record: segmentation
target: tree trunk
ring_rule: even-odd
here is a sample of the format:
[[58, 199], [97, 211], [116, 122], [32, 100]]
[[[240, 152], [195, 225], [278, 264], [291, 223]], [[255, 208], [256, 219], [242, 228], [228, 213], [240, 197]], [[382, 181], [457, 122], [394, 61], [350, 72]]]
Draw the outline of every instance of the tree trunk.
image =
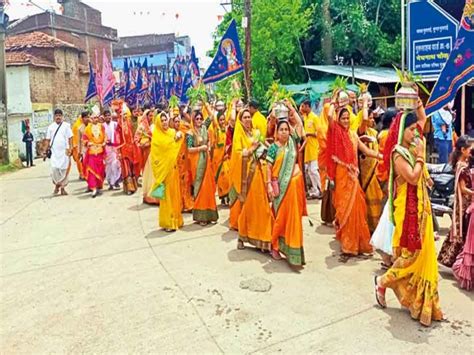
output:
[[323, 24], [322, 41], [321, 45], [325, 63], [323, 64], [333, 64], [333, 46], [331, 32], [332, 25], [332, 21], [330, 13], [330, 0], [323, 0], [322, 7]]

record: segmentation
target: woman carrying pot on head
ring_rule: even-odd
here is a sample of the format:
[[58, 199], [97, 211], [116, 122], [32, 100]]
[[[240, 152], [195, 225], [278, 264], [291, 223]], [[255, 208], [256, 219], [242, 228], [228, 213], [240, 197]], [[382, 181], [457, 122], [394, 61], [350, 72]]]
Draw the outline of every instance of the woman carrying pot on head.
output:
[[433, 221], [431, 215], [431, 205], [427, 188], [428, 177], [424, 172], [425, 143], [421, 138], [426, 119], [422, 101], [418, 99], [418, 106], [417, 111], [399, 112], [390, 129], [385, 148], [385, 160], [390, 162], [389, 195], [389, 216], [394, 225], [392, 245], [394, 262], [392, 267], [382, 276], [375, 277], [375, 289], [376, 301], [382, 308], [386, 308], [385, 294], [386, 288], [392, 288], [401, 305], [409, 309], [412, 318], [419, 320], [422, 325], [429, 326], [433, 320], [441, 320], [443, 316], [439, 303], [438, 286], [438, 270], [434, 240]]
[[159, 218], [159, 226], [170, 232], [175, 231], [183, 226], [181, 195], [180, 188], [179, 173], [177, 163], [178, 154], [181, 148], [183, 141], [183, 137], [182, 133], [170, 128], [170, 120], [166, 113], [161, 112], [155, 120], [155, 128], [153, 132], [150, 157], [155, 181], [152, 191], [151, 196], [160, 199]]
[[269, 148], [267, 154], [268, 169], [267, 192], [272, 203], [275, 220], [272, 233], [272, 257], [277, 260], [281, 259], [281, 253], [285, 256], [289, 264], [293, 266], [303, 266], [305, 262], [303, 243], [303, 233], [302, 218], [306, 209], [306, 202], [304, 180], [304, 176], [298, 162], [298, 143], [304, 135], [303, 125], [299, 114], [295, 113], [291, 116], [296, 121], [294, 130], [288, 119], [280, 119], [277, 124], [276, 131], [276, 141]]
[[260, 148], [262, 146], [258, 132], [252, 128], [252, 117], [249, 109], [244, 109], [239, 112], [234, 131], [230, 167], [230, 180], [231, 188], [229, 194], [231, 210], [230, 215], [230, 228], [239, 230], [238, 249], [244, 249], [244, 243], [248, 243], [262, 250], [271, 250], [273, 218], [269, 202], [265, 183], [268, 179], [262, 165]]
[[203, 115], [200, 110], [193, 113], [193, 127], [186, 136], [186, 141], [188, 153], [193, 171], [193, 193], [194, 199], [193, 216], [193, 220], [204, 226], [208, 224], [217, 222], [218, 218], [218, 214], [215, 197], [216, 188], [210, 156], [210, 146], [208, 132], [204, 122]]
[[[359, 183], [358, 151], [360, 150], [365, 156], [380, 159], [382, 155], [365, 146], [356, 133], [350, 130], [350, 113], [344, 106], [336, 112], [337, 106], [336, 100], [340, 91], [336, 91], [331, 101], [331, 106], [328, 114], [329, 122], [328, 145], [328, 177], [335, 184], [333, 198], [335, 210], [335, 216], [336, 236], [340, 243], [342, 253], [340, 261], [346, 262], [349, 257], [365, 253], [370, 255], [373, 251], [370, 242], [370, 233], [367, 221], [367, 209], [364, 193]], [[337, 114], [337, 120], [333, 119]]]

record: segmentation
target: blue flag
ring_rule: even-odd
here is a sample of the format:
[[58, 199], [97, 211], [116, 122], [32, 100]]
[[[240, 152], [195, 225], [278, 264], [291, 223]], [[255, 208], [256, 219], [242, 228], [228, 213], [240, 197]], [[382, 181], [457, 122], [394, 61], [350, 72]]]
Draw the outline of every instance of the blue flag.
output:
[[98, 95], [96, 80], [96, 76], [93, 70], [92, 64], [89, 61], [89, 80], [88, 87], [85, 98], [85, 103], [86, 103], [94, 97]]
[[103, 104], [104, 106], [108, 105], [112, 104], [111, 103], [115, 98], [115, 85], [103, 99]]
[[215, 56], [211, 64], [203, 76], [203, 82], [206, 84], [212, 83], [223, 79], [239, 72], [243, 70], [243, 58], [239, 42], [236, 24], [235, 20], [232, 20], [219, 45]]
[[188, 103], [187, 90], [193, 86], [192, 75], [192, 69], [189, 67], [187, 72], [184, 77], [182, 86], [180, 99], [181, 103]]
[[464, 10], [456, 40], [449, 57], [431, 93], [431, 95], [425, 107], [426, 114], [430, 115], [443, 107], [455, 98], [458, 89], [467, 83], [470, 79], [474, 78], [474, 4], [471, 0], [466, 0], [466, 4]]

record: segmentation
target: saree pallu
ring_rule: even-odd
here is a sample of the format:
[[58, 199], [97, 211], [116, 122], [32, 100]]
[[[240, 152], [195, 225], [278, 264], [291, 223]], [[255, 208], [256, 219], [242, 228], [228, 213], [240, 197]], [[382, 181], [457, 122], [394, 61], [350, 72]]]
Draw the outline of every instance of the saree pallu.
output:
[[185, 144], [183, 144], [180, 151], [178, 155], [178, 166], [180, 185], [181, 197], [182, 201], [183, 211], [189, 212], [193, 209], [194, 203], [193, 197], [191, 191], [190, 166], [189, 161], [187, 155], [187, 148]]
[[182, 208], [179, 181], [179, 172], [177, 166], [174, 166], [164, 180], [165, 190], [164, 198], [160, 200], [159, 215], [159, 226], [165, 229], [177, 230], [184, 224], [181, 212]]
[[364, 193], [361, 188], [356, 174], [352, 172], [344, 165], [338, 163], [336, 168], [335, 187], [333, 201], [336, 212], [335, 218], [336, 224], [336, 237], [340, 242], [342, 252], [347, 254], [358, 255], [362, 253], [372, 253], [372, 247], [370, 244], [370, 233], [367, 221], [367, 210]]
[[105, 177], [105, 170], [104, 157], [106, 153], [102, 152], [97, 154], [93, 154], [87, 153], [84, 159], [85, 172], [88, 185], [90, 189], [103, 189], [103, 184]]
[[[243, 171], [247, 171], [247, 175], [242, 178], [247, 182], [243, 182], [242, 194], [239, 197], [239, 202], [237, 207], [233, 207], [234, 211], [231, 210], [231, 226], [232, 222], [232, 214], [237, 212], [240, 208], [240, 213], [238, 217], [238, 226], [239, 240], [245, 243], [248, 243], [262, 250], [271, 250], [273, 216], [268, 199], [265, 182], [266, 180], [261, 164], [252, 158], [247, 168], [243, 166]], [[244, 165], [247, 159], [243, 159]]]
[[[422, 325], [429, 326], [432, 320], [441, 320], [443, 316], [439, 303], [438, 284], [438, 266], [436, 260], [433, 225], [431, 214], [431, 208], [425, 182], [421, 181], [415, 188], [415, 199], [411, 197], [407, 182], [397, 186], [396, 197], [393, 203], [394, 209], [393, 215], [395, 227], [393, 238], [393, 244], [395, 260], [394, 265], [381, 277], [381, 286], [393, 289], [395, 294], [402, 306], [408, 308], [412, 317], [419, 320]], [[405, 223], [411, 208], [409, 204], [416, 204], [415, 209], [418, 221], [414, 223]], [[415, 234], [419, 235], [419, 242], [411, 242]], [[421, 249], [409, 245], [421, 245]]]
[[223, 141], [217, 142], [214, 146], [212, 161], [213, 172], [215, 175], [215, 179], [217, 186], [218, 194], [219, 198], [223, 198], [227, 196], [229, 192], [230, 188], [229, 177], [229, 161], [223, 159], [225, 154], [225, 135], [223, 135]]
[[143, 179], [142, 187], [143, 193], [143, 202], [147, 203], [148, 204], [152, 204], [159, 205], [160, 200], [151, 196], [151, 193], [155, 184], [155, 181], [150, 157], [148, 157], [145, 167], [144, 166]]
[[216, 203], [215, 194], [216, 188], [214, 178], [212, 172], [212, 168], [209, 156], [207, 152], [201, 152], [196, 172], [196, 177], [194, 181], [194, 197], [193, 220], [199, 222], [216, 222], [218, 219], [218, 213]]
[[280, 147], [275, 159], [272, 155], [271, 150], [277, 145], [270, 147], [267, 159], [273, 165], [272, 174], [272, 179], [278, 179], [280, 190], [280, 195], [273, 200], [273, 209], [275, 216], [275, 220], [272, 233], [272, 248], [284, 254], [289, 264], [293, 265], [300, 266], [305, 264], [305, 259], [303, 245], [303, 232], [302, 219], [304, 214], [306, 202], [305, 193], [304, 178], [300, 168], [296, 174], [294, 173], [295, 165], [295, 146], [289, 142], [288, 147]]
[[462, 252], [458, 255], [456, 260], [452, 268], [454, 275], [458, 281], [460, 287], [467, 290], [471, 290], [474, 286], [474, 201], [466, 212], [469, 214], [469, 223], [467, 231], [467, 235]]
[[149, 145], [147, 146], [140, 146], [140, 152], [141, 156], [140, 161], [140, 173], [143, 174], [150, 151], [151, 147]]
[[376, 170], [378, 165], [376, 159], [367, 157], [359, 159], [360, 169], [360, 179], [363, 192], [364, 190], [367, 209], [367, 220], [370, 232], [373, 233], [378, 225], [380, 217], [382, 213], [382, 204], [384, 195], [376, 175]]

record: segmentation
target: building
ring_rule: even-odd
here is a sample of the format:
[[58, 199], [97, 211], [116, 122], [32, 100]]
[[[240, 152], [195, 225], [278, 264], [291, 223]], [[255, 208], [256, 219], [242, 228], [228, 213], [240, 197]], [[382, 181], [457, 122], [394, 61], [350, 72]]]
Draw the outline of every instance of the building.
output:
[[151, 34], [134, 36], [120, 37], [119, 41], [113, 45], [113, 66], [115, 70], [119, 70], [123, 68], [123, 63], [125, 58], [134, 61], [140, 61], [141, 64], [146, 58], [149, 66], [157, 67], [161, 70], [166, 68], [172, 64], [177, 56], [183, 56], [189, 54], [191, 49], [191, 42], [189, 36], [181, 37], [177, 37], [171, 33], [169, 34]]
[[101, 56], [105, 48], [108, 57], [112, 58], [112, 44], [118, 41], [117, 30], [109, 27], [103, 26], [102, 21], [101, 12], [83, 3], [79, 0], [58, 0], [63, 9], [63, 14], [56, 14], [52, 12], [45, 12], [26, 17], [11, 23], [8, 29], [8, 35], [15, 35], [36, 32], [42, 32], [61, 40], [72, 44], [81, 51], [80, 64], [87, 65], [89, 61], [94, 62], [96, 50]]
[[60, 40], [42, 32], [33, 32], [12, 36], [8, 36], [5, 43], [6, 51], [6, 70], [8, 113], [8, 133], [10, 147], [15, 144], [20, 153], [24, 153], [24, 145], [21, 141], [22, 137], [22, 122], [28, 120], [33, 133], [37, 142], [45, 138], [46, 128], [52, 121], [54, 107], [62, 108], [67, 119], [72, 120], [82, 111], [84, 106], [83, 102], [88, 80], [88, 66], [81, 64], [80, 59], [84, 55], [84, 51], [73, 44]]

